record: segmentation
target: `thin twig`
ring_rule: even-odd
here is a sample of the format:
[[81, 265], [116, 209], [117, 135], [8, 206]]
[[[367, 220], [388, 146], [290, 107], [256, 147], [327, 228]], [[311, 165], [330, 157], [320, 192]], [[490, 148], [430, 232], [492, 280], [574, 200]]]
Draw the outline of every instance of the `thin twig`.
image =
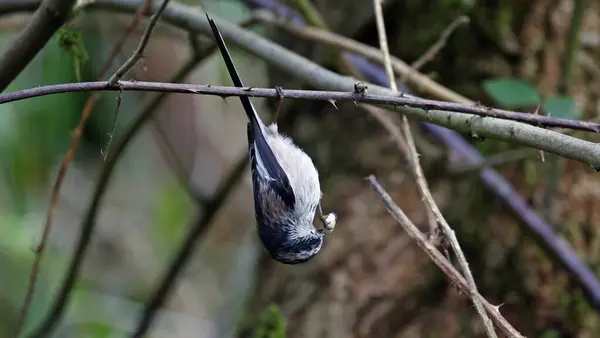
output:
[[[279, 94], [284, 94], [285, 98], [336, 101], [354, 101], [368, 103], [393, 105], [394, 107], [417, 108], [424, 110], [421, 114], [425, 120], [433, 116], [427, 112], [432, 110], [450, 112], [458, 118], [458, 113], [463, 113], [506, 120], [516, 121], [540, 127], [559, 127], [594, 132], [600, 132], [600, 123], [592, 121], [580, 121], [492, 108], [479, 105], [468, 105], [450, 102], [432, 100], [406, 95], [398, 96], [397, 92], [393, 95], [362, 94], [358, 94], [352, 91], [343, 92], [314, 90], [300, 90], [282, 89]], [[0, 104], [22, 100], [34, 97], [70, 92], [93, 91], [147, 91], [226, 96], [244, 96], [277, 98], [277, 93], [275, 89], [253, 87], [241, 88], [221, 86], [136, 81], [119, 81], [116, 85], [112, 86], [103, 81], [96, 82], [82, 82], [43, 86], [8, 93], [0, 94]], [[370, 87], [376, 85], [366, 84]]]
[[[303, 27], [276, 17], [270, 12], [258, 11], [254, 14], [256, 20], [282, 28], [288, 32], [305, 39], [319, 42], [361, 55], [372, 61], [384, 64], [384, 56], [380, 50], [347, 37], [326, 30], [313, 27]], [[418, 90], [443, 100], [466, 104], [475, 104], [471, 100], [445, 87], [426, 76], [412, 69], [410, 65], [395, 57], [391, 56], [392, 65], [396, 73], [403, 76], [407, 76], [407, 82], [413, 86]]]
[[110, 85], [115, 85], [137, 62], [142, 56], [150, 37], [155, 26], [162, 13], [166, 7], [170, 0], [163, 0], [163, 2], [159, 8], [154, 14], [151, 18], [150, 21], [143, 34], [139, 44], [133, 55], [115, 72], [108, 81]]
[[[422, 198], [426, 200], [428, 189], [427, 184], [419, 160], [419, 155], [416, 148], [408, 120], [404, 114], [402, 118], [404, 137], [400, 142], [405, 142], [408, 151], [404, 152], [413, 171], [421, 192]], [[398, 90], [391, 62], [382, 8], [381, 0], [373, 0], [373, 4], [379, 40], [381, 50], [384, 57], [384, 66], [391, 89], [397, 92]], [[438, 229], [437, 220], [434, 218], [435, 214], [427, 211], [428, 222], [430, 226], [430, 234], [431, 238], [437, 238], [438, 234]], [[401, 134], [399, 131], [391, 134], [397, 138]], [[396, 129], [389, 124], [387, 128]]]
[[[403, 114], [403, 127], [404, 135], [408, 145], [414, 174], [422, 196], [426, 203], [437, 219], [437, 224], [440, 224], [443, 231], [449, 241], [452, 248], [457, 258], [469, 286], [471, 298], [487, 332], [488, 337], [493, 338], [497, 337], [493, 324], [485, 310], [479, 298], [476, 284], [454, 232], [448, 224], [438, 207], [430, 192], [421, 167], [419, 161], [418, 155], [408, 120]], [[373, 0], [376, 20], [381, 49], [384, 54], [384, 64], [392, 90], [397, 91], [397, 87], [395, 83], [395, 79], [391, 65], [381, 4], [381, 0]], [[437, 229], [431, 229], [432, 239], [437, 235]]]
[[410, 75], [414, 74], [420, 70], [424, 65], [434, 59], [436, 56], [446, 44], [450, 36], [460, 25], [469, 23], [470, 21], [469, 17], [462, 15], [452, 21], [450, 25], [446, 27], [440, 36], [435, 43], [431, 46], [416, 60], [411, 64], [411, 68], [415, 71], [409, 73], [409, 72], [402, 74], [401, 82], [414, 82], [409, 80]]
[[35, 56], [46, 44], [67, 19], [75, 0], [43, 0], [40, 6], [35, 12], [31, 20], [27, 26], [15, 40], [9, 44], [7, 49], [0, 59], [0, 92], [5, 90], [8, 85], [12, 82], [31, 61]]
[[[292, 73], [309, 84], [322, 88], [337, 90], [345, 89], [353, 85], [352, 79], [330, 72], [302, 57], [276, 45], [269, 41], [224, 20], [220, 25], [222, 29], [222, 34], [234, 44], [272, 64], [283, 71]], [[179, 28], [184, 29], [191, 33], [199, 33], [210, 34], [210, 29], [201, 12], [179, 3], [171, 3], [162, 15], [165, 21]], [[421, 74], [419, 81], [424, 81], [414, 85], [418, 87], [426, 86], [436, 96], [446, 100], [468, 104], [473, 102], [432, 81], [425, 76]], [[86, 4], [86, 8], [95, 9], [106, 9], [123, 12], [132, 12], [142, 0], [97, 0]], [[408, 112], [404, 109], [404, 113], [410, 113], [411, 116], [424, 118], [448, 118], [445, 114], [438, 116], [436, 111], [431, 111], [422, 115], [415, 111]], [[395, 68], [400, 73], [411, 71], [410, 67], [398, 59], [397, 66], [402, 69]], [[375, 85], [369, 89], [373, 93], [383, 93], [387, 90]], [[365, 55], [375, 51], [375, 57], [381, 59], [381, 52], [372, 47]], [[488, 131], [488, 122], [481, 121], [479, 127]], [[344, 40], [341, 36], [333, 34], [333, 40]], [[456, 122], [465, 122], [465, 118], [458, 118]], [[218, 17], [214, 17], [216, 21], [221, 21]], [[443, 126], [449, 126], [449, 122]]]
[[115, 113], [111, 130], [112, 131], [108, 134], [109, 138], [106, 148], [103, 152], [103, 157], [105, 161], [108, 155], [112, 141], [114, 137], [114, 134], [116, 130], [119, 114], [120, 107], [121, 107], [123, 92], [121, 91], [120, 90], [116, 99], [116, 106]]
[[375, 177], [371, 175], [367, 178], [375, 190], [381, 197], [388, 211], [403, 228], [406, 232], [442, 271], [463, 293], [470, 295], [471, 299], [476, 298], [483, 306], [494, 322], [503, 333], [512, 338], [524, 338], [502, 315], [499, 310], [499, 306], [495, 306], [491, 304], [482, 296], [478, 293], [473, 293], [468, 283], [465, 279], [444, 256], [424, 235], [410, 220], [407, 216], [394, 202], [391, 197], [380, 184]]
[[189, 259], [198, 240], [204, 231], [212, 221], [214, 217], [221, 208], [225, 202], [230, 193], [242, 177], [242, 175], [246, 170], [246, 166], [248, 162], [248, 157], [246, 151], [237, 162], [232, 171], [210, 201], [204, 207], [204, 213], [198, 220], [196, 224], [192, 226], [184, 241], [164, 275], [156, 291], [152, 293], [152, 297], [147, 303], [144, 309], [140, 320], [132, 336], [133, 338], [143, 337], [148, 330], [157, 312], [168, 297], [173, 287]]
[[461, 15], [452, 22], [442, 33], [436, 42], [419, 57], [416, 61], [411, 64], [411, 67], [415, 70], [419, 70], [427, 63], [434, 59], [441, 49], [446, 45], [447, 41], [450, 36], [460, 25], [469, 23], [470, 19], [466, 15]]
[[[35, 287], [40, 263], [43, 256], [44, 249], [51, 230], [53, 214], [58, 201], [61, 187], [68, 168], [72, 160], [79, 141], [82, 135], [94, 105], [98, 97], [94, 92], [88, 99], [85, 104], [78, 125], [75, 130], [72, 141], [63, 161], [51, 192], [51, 196], [41, 239], [37, 247], [33, 265], [31, 271], [25, 298], [20, 312], [17, 324], [16, 335], [18, 336], [22, 329], [35, 291]], [[144, 4], [138, 10], [132, 21], [125, 30], [119, 41], [114, 46], [100, 73], [100, 78], [102, 78], [108, 70], [124, 44], [127, 38], [135, 28], [139, 22], [139, 18], [148, 10], [152, 0], [146, 0]]]
[[[309, 25], [325, 30], [329, 29], [323, 17], [314, 5], [309, 0], [293, 0], [289, 2], [299, 12]], [[333, 48], [328, 47], [327, 45], [325, 54], [334, 56], [337, 62], [338, 72], [346, 74], [346, 75], [351, 74], [355, 76], [356, 72], [349, 60], [343, 53], [340, 53]]]

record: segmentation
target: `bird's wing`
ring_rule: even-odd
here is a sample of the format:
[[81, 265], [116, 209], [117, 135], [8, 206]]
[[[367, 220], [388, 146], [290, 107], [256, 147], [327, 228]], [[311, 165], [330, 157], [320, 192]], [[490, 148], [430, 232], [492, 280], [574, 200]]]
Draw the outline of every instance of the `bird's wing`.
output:
[[[252, 171], [261, 179], [266, 182], [289, 207], [293, 207], [295, 203], [295, 195], [288, 178], [285, 172], [280, 165], [277, 159], [265, 138], [263, 124], [248, 97], [244, 96], [240, 96], [241, 103], [249, 119], [248, 139], [250, 148], [249, 151]], [[218, 46], [233, 82], [236, 87], [244, 87], [226, 45], [214, 21], [206, 14], [209, 23]]]

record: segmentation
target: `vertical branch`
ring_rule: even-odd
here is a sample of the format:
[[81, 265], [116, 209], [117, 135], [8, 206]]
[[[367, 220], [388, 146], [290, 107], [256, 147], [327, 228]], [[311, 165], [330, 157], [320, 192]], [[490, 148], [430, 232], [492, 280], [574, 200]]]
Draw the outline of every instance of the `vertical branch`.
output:
[[123, 92], [124, 91], [120, 90], [117, 97], [116, 98], [116, 104], [115, 113], [114, 115], [112, 127], [110, 133], [108, 134], [109, 138], [106, 148], [102, 153], [104, 160], [106, 160], [115, 133], [119, 115], [119, 111], [121, 106], [123, 96]]
[[[451, 246], [457, 257], [468, 284], [471, 298], [479, 315], [482, 320], [487, 333], [488, 337], [493, 338], [497, 337], [492, 321], [490, 319], [479, 298], [476, 284], [454, 232], [446, 221], [434, 200], [430, 192], [420, 164], [417, 151], [408, 120], [403, 114], [403, 132], [409, 148], [409, 152], [412, 158], [411, 165], [421, 194], [427, 205], [437, 220], [441, 225], [444, 232], [449, 241]], [[389, 52], [381, 4], [381, 0], [373, 0], [375, 10], [375, 14], [381, 49], [384, 55], [384, 63], [389, 82], [392, 90], [397, 91], [394, 74], [392, 69]], [[431, 235], [435, 236], [437, 229], [431, 229], [434, 231]]]

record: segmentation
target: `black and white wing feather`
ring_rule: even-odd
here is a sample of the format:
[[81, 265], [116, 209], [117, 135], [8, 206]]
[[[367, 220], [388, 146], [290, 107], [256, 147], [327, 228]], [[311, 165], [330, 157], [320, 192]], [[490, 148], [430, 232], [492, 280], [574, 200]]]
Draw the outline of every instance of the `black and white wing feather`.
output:
[[[261, 120], [248, 97], [240, 96], [240, 100], [249, 120], [248, 134], [250, 162], [253, 173], [259, 179], [268, 184], [289, 207], [293, 208], [296, 201], [295, 195], [289, 180], [274, 154], [265, 137], [265, 133], [268, 133], [264, 124]], [[236, 87], [243, 87], [243, 85], [226, 45], [214, 21], [207, 14], [207, 18], [220, 51], [233, 82]]]

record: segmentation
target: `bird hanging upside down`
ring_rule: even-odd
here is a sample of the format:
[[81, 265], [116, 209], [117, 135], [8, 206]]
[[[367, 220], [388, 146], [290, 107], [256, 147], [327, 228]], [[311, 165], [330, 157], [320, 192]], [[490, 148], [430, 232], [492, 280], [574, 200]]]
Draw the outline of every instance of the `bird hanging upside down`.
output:
[[[255, 212], [259, 237], [264, 246], [269, 252], [273, 259], [286, 264], [299, 264], [307, 261], [316, 255], [322, 247], [325, 231], [331, 232], [335, 227], [337, 216], [333, 213], [323, 216], [320, 203], [322, 195], [317, 169], [308, 155], [293, 143], [292, 139], [279, 133], [276, 122], [268, 126], [264, 124], [247, 96], [239, 96], [241, 102], [249, 120], [247, 131], [249, 147], [250, 166], [252, 177]], [[207, 18], [231, 78], [236, 87], [244, 87], [223, 39], [215, 23], [207, 14]], [[313, 224], [314, 216], [318, 208], [319, 217], [324, 225], [323, 229], [317, 229]]]

